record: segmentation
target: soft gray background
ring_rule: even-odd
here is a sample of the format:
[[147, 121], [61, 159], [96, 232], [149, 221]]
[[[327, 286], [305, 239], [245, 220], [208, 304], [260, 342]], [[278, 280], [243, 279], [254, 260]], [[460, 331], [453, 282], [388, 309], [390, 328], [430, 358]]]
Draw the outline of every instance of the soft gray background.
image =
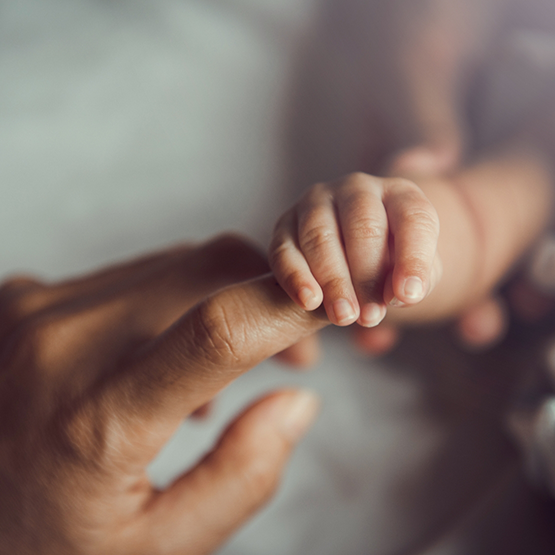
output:
[[[356, 169], [363, 149], [364, 52], [339, 32], [331, 34], [338, 7], [354, 21], [364, 21], [369, 3], [310, 0], [0, 0], [0, 273], [27, 271], [53, 278], [79, 272], [176, 241], [198, 239], [232, 228], [265, 242], [276, 218], [297, 194], [299, 184]], [[504, 435], [501, 413], [507, 394], [502, 371], [479, 374], [473, 368], [478, 359], [452, 359], [447, 338], [436, 334], [405, 343], [400, 361], [370, 362], [352, 351], [345, 331], [328, 330], [323, 361], [312, 374], [290, 374], [269, 361], [231, 386], [222, 396], [213, 419], [205, 424], [186, 424], [152, 468], [153, 480], [163, 485], [208, 448], [225, 422], [248, 400], [279, 384], [302, 384], [315, 389], [323, 396], [323, 413], [317, 425], [295, 455], [277, 499], [221, 551], [226, 554], [458, 554], [542, 552], [532, 542], [550, 522], [542, 505], [522, 483], [515, 451]], [[505, 88], [502, 75], [491, 86]]]

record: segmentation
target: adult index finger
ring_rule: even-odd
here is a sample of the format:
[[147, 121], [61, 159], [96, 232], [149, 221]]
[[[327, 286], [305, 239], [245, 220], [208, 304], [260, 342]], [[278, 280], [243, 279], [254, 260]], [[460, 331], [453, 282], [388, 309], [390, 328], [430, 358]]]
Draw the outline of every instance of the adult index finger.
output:
[[[234, 285], [219, 291], [196, 305], [169, 329], [150, 344], [130, 363], [113, 377], [105, 393], [110, 406], [134, 427], [133, 437], [146, 423], [149, 429], [138, 435], [144, 439], [148, 436], [154, 454], [167, 440], [184, 417], [209, 400], [233, 380], [259, 363], [329, 324], [322, 309], [308, 313], [292, 302], [271, 274], [260, 278]], [[149, 422], [157, 428], [154, 434]]]

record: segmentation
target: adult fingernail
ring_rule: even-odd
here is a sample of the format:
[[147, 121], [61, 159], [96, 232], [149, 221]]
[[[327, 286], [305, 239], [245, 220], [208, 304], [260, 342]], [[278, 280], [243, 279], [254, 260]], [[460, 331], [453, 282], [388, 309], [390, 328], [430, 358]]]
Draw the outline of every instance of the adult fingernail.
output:
[[340, 325], [346, 325], [351, 323], [355, 320], [357, 316], [355, 311], [351, 303], [345, 299], [340, 299], [334, 303], [332, 307], [335, 318], [336, 323]]
[[406, 279], [404, 286], [404, 297], [409, 301], [413, 302], [417, 302], [423, 299], [425, 294], [423, 281], [419, 278], [414, 276]]
[[286, 404], [281, 411], [281, 420], [280, 424], [283, 434], [290, 440], [295, 442], [301, 439], [312, 425], [317, 415], [320, 404], [318, 396], [313, 392], [306, 390], [297, 390], [294, 395], [290, 396]]
[[393, 297], [390, 302], [389, 301], [390, 306], [397, 308], [406, 306], [406, 304], [398, 299], [397, 297]]
[[314, 293], [310, 288], [304, 287], [299, 291], [298, 296], [299, 299], [306, 310], [315, 310], [319, 305], [321, 301]]
[[377, 326], [384, 318], [386, 314], [386, 310], [385, 306], [374, 303], [368, 303], [361, 308], [361, 313], [359, 323], [364, 326], [369, 328]]

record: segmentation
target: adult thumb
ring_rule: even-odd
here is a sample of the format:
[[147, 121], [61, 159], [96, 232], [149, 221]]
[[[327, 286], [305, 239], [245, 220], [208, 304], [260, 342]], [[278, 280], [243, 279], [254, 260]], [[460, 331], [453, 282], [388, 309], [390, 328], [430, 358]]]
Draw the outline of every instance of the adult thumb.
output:
[[228, 427], [213, 450], [195, 467], [180, 478], [155, 501], [151, 511], [152, 524], [157, 531], [156, 536], [163, 545], [157, 546], [162, 553], [186, 553], [193, 555], [210, 553], [220, 545], [272, 496], [279, 482], [285, 466], [294, 447], [311, 425], [318, 411], [319, 402], [315, 394], [301, 390], [283, 390], [269, 395], [250, 406]]

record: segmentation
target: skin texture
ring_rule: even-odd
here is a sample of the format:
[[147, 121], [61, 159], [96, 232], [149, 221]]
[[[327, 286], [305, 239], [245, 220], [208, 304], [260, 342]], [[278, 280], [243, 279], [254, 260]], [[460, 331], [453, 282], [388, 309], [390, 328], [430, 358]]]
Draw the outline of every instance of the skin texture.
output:
[[402, 303], [412, 304], [420, 301], [433, 287], [439, 276], [441, 266], [436, 254], [439, 226], [437, 213], [420, 188], [412, 182], [400, 179], [382, 179], [362, 174], [354, 174], [334, 183], [316, 185], [289, 211], [278, 221], [270, 249], [270, 264], [279, 283], [301, 307], [310, 310], [317, 308], [323, 301], [329, 320], [338, 325], [348, 325], [356, 321], [367, 327], [376, 326], [386, 314], [387, 305]]
[[272, 495], [290, 452], [315, 417], [318, 402], [312, 393], [289, 390], [274, 392], [250, 407], [231, 424], [212, 452], [163, 492], [153, 489], [144, 470], [184, 418], [212, 399], [228, 383], [254, 365], [328, 324], [322, 314], [305, 312], [292, 303], [270, 275], [231, 285], [267, 271], [266, 265], [259, 253], [241, 239], [225, 236], [204, 245], [179, 247], [68, 282], [48, 285], [26, 277], [10, 279], [0, 290], [0, 352], [2, 373], [0, 381], [0, 489], [0, 552], [24, 554], [202, 554], [211, 552]]
[[[310, 315], [295, 307], [269, 277], [221, 291], [223, 287], [267, 271], [260, 257], [240, 240], [227, 238], [199, 247], [181, 247], [68, 283], [47, 285], [25, 277], [12, 280], [0, 290], [0, 427], [0, 488], [0, 552], [23, 554], [198, 554], [211, 552], [272, 494], [291, 449], [313, 419], [317, 404], [312, 396], [292, 391], [277, 392], [253, 405], [232, 423], [213, 452], [164, 492], [154, 491], [146, 478], [145, 467], [184, 417], [202, 408], [227, 383], [260, 360], [280, 350], [281, 359], [307, 366], [317, 354], [314, 336], [306, 336], [328, 323], [319, 315]], [[386, 62], [368, 59], [369, 69], [383, 94], [367, 100], [375, 112], [364, 166], [381, 173], [409, 177], [437, 211], [441, 229], [438, 247], [444, 267], [444, 277], [419, 308], [391, 309], [387, 321], [372, 329], [357, 329], [358, 343], [369, 352], [385, 351], [395, 343], [396, 324], [459, 316], [462, 336], [476, 342], [497, 336], [483, 319], [504, 320], [486, 296], [543, 226], [550, 195], [545, 162], [519, 144], [468, 165], [468, 140], [461, 110], [465, 87], [491, 36], [491, 13], [506, 2], [475, 0], [398, 0], [380, 3], [386, 12], [379, 25], [389, 42], [374, 34], [381, 47], [369, 51], [393, 56]], [[356, 283], [364, 304], [365, 268]], [[394, 102], [387, 102], [394, 91], [400, 91]]]
[[[448, 177], [468, 166], [469, 155], [473, 154], [473, 147], [466, 121], [467, 92], [502, 34], [525, 19], [519, 11], [522, 3], [503, 0], [393, 0], [372, 7], [379, 12], [373, 14], [380, 24], [375, 27], [368, 52], [368, 71], [374, 83], [380, 83], [380, 87], [374, 87], [368, 100], [372, 124], [368, 132], [367, 152], [362, 161], [367, 171], [381, 175], [402, 176], [417, 180], [432, 177]], [[492, 308], [498, 301], [495, 295], [472, 304], [457, 315], [457, 330], [462, 345], [473, 349], [491, 346], [501, 338], [507, 325], [502, 305]], [[380, 355], [395, 345], [398, 334], [398, 327], [387, 321], [377, 328], [356, 330], [355, 341], [360, 350], [373, 355]], [[525, 12], [539, 13], [537, 7], [526, 6]], [[543, 27], [550, 17], [541, 17]], [[537, 27], [539, 21], [533, 21], [530, 26]]]
[[[507, 0], [393, 0], [379, 5], [378, 26], [374, 29], [373, 48], [369, 48], [368, 68], [373, 81], [381, 84], [369, 100], [374, 122], [368, 134], [368, 153], [364, 161], [369, 171], [382, 175], [403, 176], [417, 181], [432, 177], [449, 178], [468, 169], [477, 155], [465, 120], [468, 92], [487, 61], [499, 48], [499, 41], [517, 29], [532, 29], [552, 33], [555, 27], [555, 13], [551, 3], [541, 0], [530, 3]], [[483, 349], [499, 341], [507, 328], [507, 311], [494, 291], [490, 295], [471, 303], [458, 314], [455, 328], [464, 348]], [[370, 354], [381, 354], [395, 345], [399, 329], [389, 318], [377, 328], [356, 330], [355, 339], [359, 348]], [[516, 133], [532, 126], [541, 146], [540, 151], [552, 151], [553, 137], [553, 108], [551, 99], [546, 99]]]
[[[471, 307], [475, 322], [467, 316], [465, 334], [494, 339], [503, 319], [493, 301], [483, 301], [545, 227], [549, 218], [552, 194], [550, 165], [539, 149], [533, 147], [528, 140], [520, 139], [449, 177], [416, 178], [416, 183], [396, 178], [381, 179], [363, 174], [353, 174], [333, 183], [316, 185], [278, 221], [270, 249], [270, 262], [277, 279], [293, 300], [307, 310], [316, 309], [322, 301], [330, 320], [337, 325], [348, 325], [356, 321], [363, 326], [374, 327], [383, 319], [387, 310], [391, 311], [390, 321], [397, 323], [417, 323], [437, 321], [455, 317]], [[492, 328], [484, 325], [497, 319]]]

